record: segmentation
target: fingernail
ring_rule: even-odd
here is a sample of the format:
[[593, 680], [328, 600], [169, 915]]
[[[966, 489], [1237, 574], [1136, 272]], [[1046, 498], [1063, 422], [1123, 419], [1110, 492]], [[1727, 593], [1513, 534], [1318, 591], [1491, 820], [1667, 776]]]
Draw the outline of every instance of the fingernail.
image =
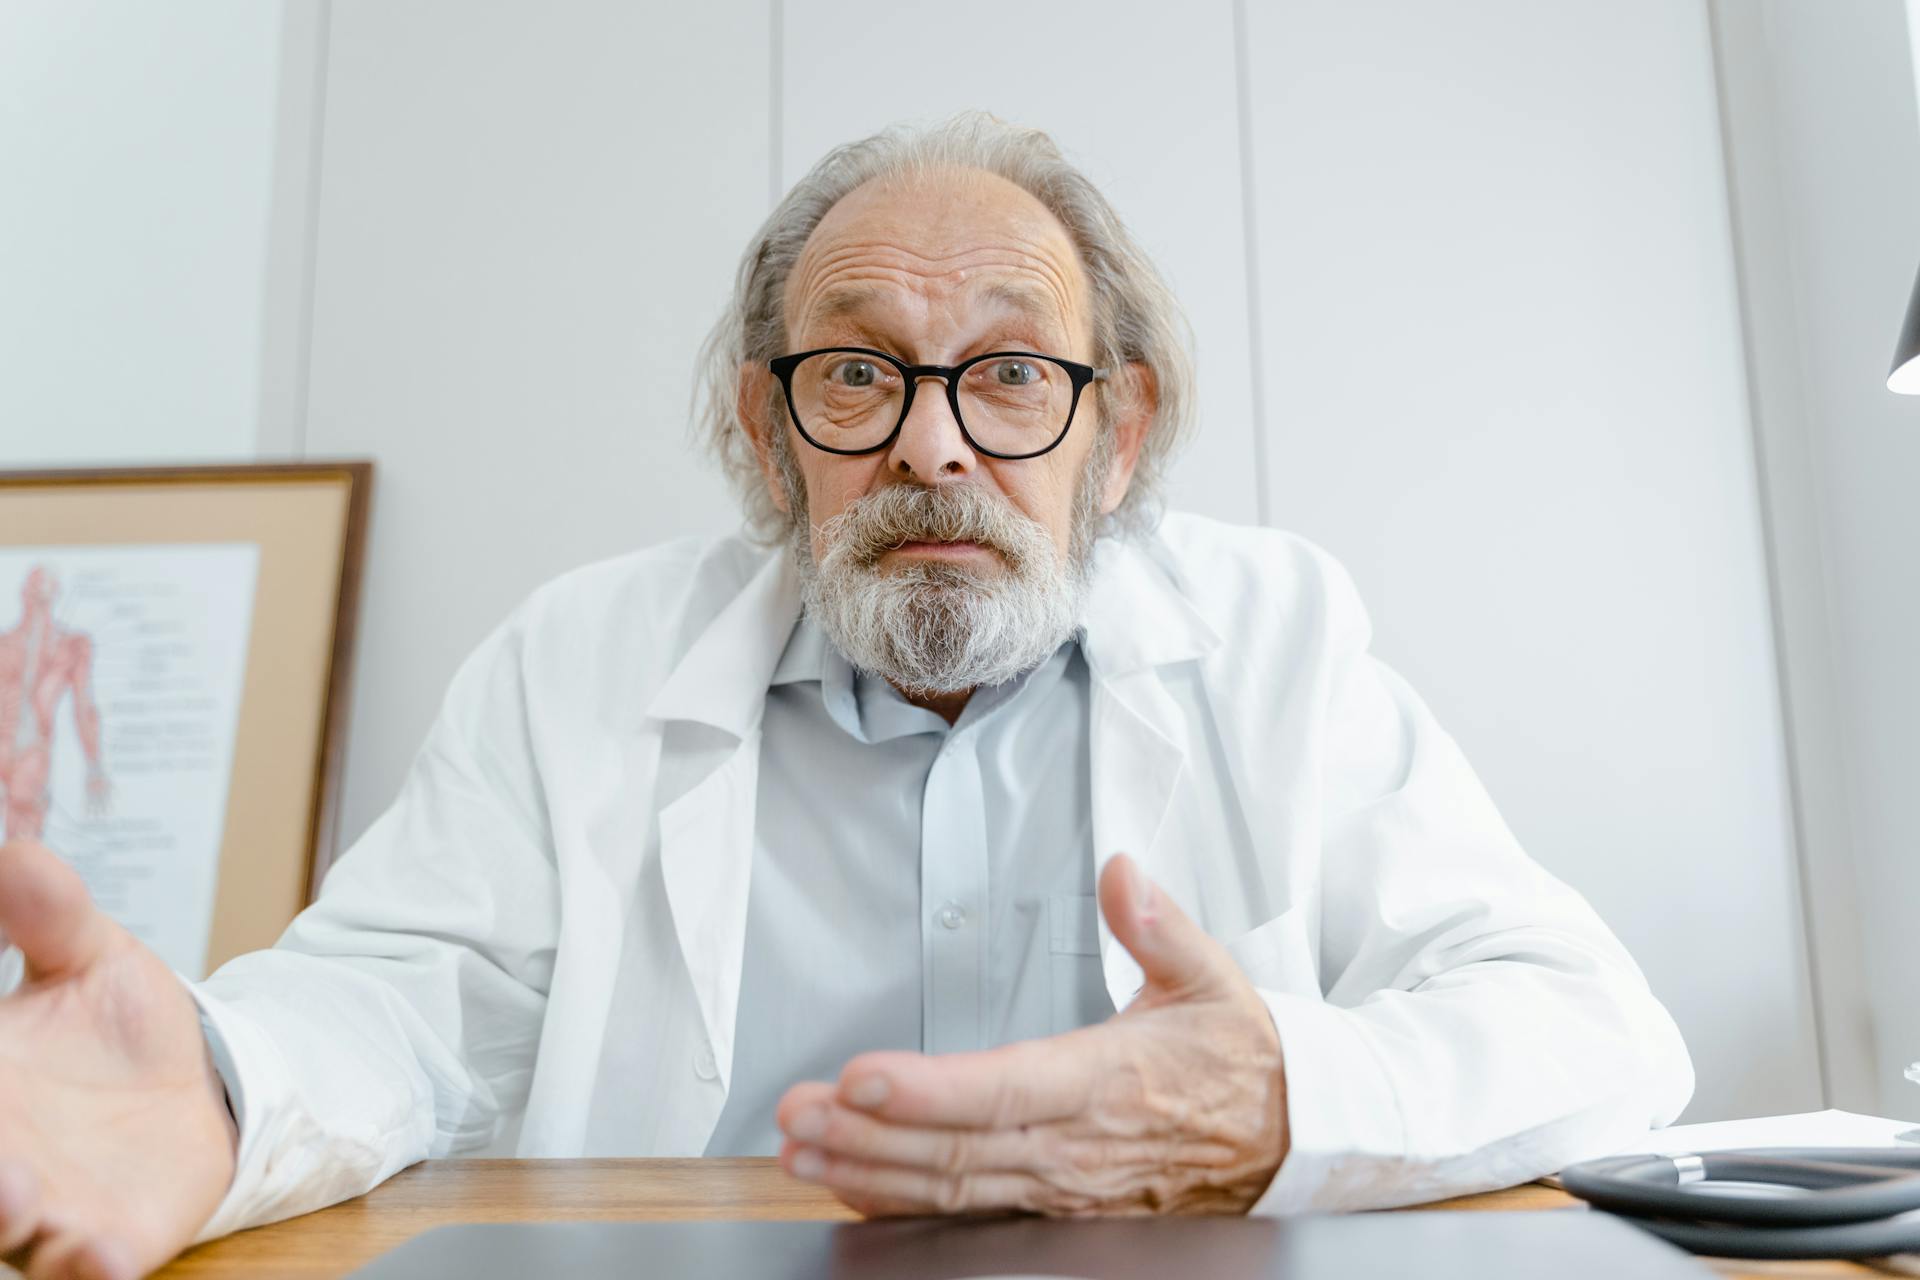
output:
[[805, 1148], [798, 1151], [793, 1158], [792, 1169], [794, 1176], [804, 1180], [817, 1181], [822, 1177], [825, 1171], [825, 1159], [819, 1151], [809, 1148]]
[[1129, 859], [1129, 869], [1132, 893], [1136, 906], [1137, 917], [1142, 924], [1151, 923], [1155, 917], [1156, 909], [1158, 904], [1155, 887], [1146, 876], [1137, 861]]
[[788, 1130], [790, 1136], [803, 1141], [817, 1141], [823, 1137], [827, 1127], [827, 1113], [825, 1107], [810, 1107], [800, 1113], [793, 1121]]
[[890, 1084], [884, 1076], [875, 1075], [863, 1078], [852, 1085], [846, 1095], [848, 1101], [853, 1105], [863, 1108], [872, 1108], [882, 1105], [890, 1095]]

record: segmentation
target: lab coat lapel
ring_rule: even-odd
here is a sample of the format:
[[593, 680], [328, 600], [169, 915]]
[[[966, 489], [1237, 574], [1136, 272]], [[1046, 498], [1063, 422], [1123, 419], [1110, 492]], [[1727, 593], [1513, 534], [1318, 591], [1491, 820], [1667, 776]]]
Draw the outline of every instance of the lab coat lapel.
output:
[[718, 767], [660, 813], [661, 865], [675, 933], [689, 973], [707, 1038], [723, 1088], [729, 1087], [752, 857], [760, 732], [757, 726], [739, 741]]
[[[1096, 880], [1114, 854], [1126, 852], [1165, 890], [1191, 909], [1195, 892], [1190, 862], [1177, 856], [1165, 827], [1187, 759], [1187, 718], [1163, 682], [1159, 668], [1196, 658], [1217, 645], [1220, 639], [1193, 610], [1164, 567], [1152, 561], [1138, 543], [1103, 540], [1085, 615], [1083, 644], [1092, 677], [1090, 723], [1092, 824]], [[1099, 924], [1104, 979], [1116, 1008], [1125, 1008], [1144, 982], [1140, 966], [1114, 938], [1103, 914]]]
[[[1128, 852], [1156, 881], [1165, 881], [1160, 859], [1161, 833], [1186, 757], [1177, 726], [1168, 724], [1161, 701], [1167, 698], [1151, 669], [1094, 684], [1090, 713], [1093, 835], [1096, 880], [1114, 854]], [[1124, 1008], [1144, 981], [1138, 963], [1114, 939], [1103, 912], [1098, 921], [1106, 985], [1116, 1008]]]
[[761, 723], [769, 680], [799, 613], [798, 585], [785, 554], [776, 552], [695, 642], [649, 707], [649, 715], [664, 722], [659, 798], [660, 862], [675, 933], [687, 968], [724, 1094], [730, 1082], [753, 850]]

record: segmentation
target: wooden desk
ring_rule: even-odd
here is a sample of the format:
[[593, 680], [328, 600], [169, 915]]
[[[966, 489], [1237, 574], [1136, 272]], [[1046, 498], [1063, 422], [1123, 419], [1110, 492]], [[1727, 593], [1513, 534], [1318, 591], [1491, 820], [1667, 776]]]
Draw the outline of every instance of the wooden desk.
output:
[[[409, 1238], [446, 1223], [542, 1220], [748, 1219], [842, 1220], [855, 1217], [819, 1188], [788, 1178], [771, 1159], [520, 1160], [432, 1160], [406, 1171], [364, 1197], [309, 1215], [199, 1246], [157, 1274], [167, 1280], [218, 1277], [269, 1277], [308, 1280], [339, 1277]], [[1879, 1275], [1855, 1263], [1714, 1263], [1726, 1276], [1802, 1280]], [[1558, 1190], [1532, 1185], [1425, 1207], [1450, 1210], [1563, 1208], [1578, 1203]]]

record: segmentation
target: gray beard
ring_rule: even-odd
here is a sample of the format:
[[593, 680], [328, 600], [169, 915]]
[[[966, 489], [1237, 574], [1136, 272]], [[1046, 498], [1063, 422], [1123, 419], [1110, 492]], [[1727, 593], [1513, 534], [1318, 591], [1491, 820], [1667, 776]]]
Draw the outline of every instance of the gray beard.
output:
[[[946, 695], [1006, 682], [1040, 665], [1070, 637], [1082, 614], [1091, 575], [1092, 553], [1102, 518], [1097, 507], [1113, 452], [1103, 433], [1081, 476], [1075, 497], [1069, 552], [1063, 559], [1048, 530], [978, 486], [893, 483], [862, 497], [820, 527], [821, 557], [814, 560], [812, 524], [805, 514], [803, 483], [782, 440], [777, 453], [793, 520], [788, 549], [799, 572], [804, 610], [854, 667], [889, 681], [909, 696]], [[884, 572], [876, 562], [888, 550], [913, 540], [978, 542], [999, 552], [1003, 567], [986, 570], [943, 562], [914, 561]]]

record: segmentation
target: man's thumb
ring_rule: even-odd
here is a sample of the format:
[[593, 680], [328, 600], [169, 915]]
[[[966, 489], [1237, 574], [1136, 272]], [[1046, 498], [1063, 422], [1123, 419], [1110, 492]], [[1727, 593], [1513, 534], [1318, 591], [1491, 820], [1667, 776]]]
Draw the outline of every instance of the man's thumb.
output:
[[1129, 855], [1116, 854], [1102, 871], [1098, 888], [1101, 909], [1115, 937], [1140, 964], [1148, 987], [1179, 995], [1196, 995], [1211, 991], [1233, 964], [1220, 945], [1201, 930], [1165, 892], [1156, 887]]
[[109, 920], [95, 908], [79, 875], [48, 849], [32, 840], [16, 840], [0, 846], [0, 929], [24, 954], [29, 979], [56, 977], [88, 967], [105, 951], [110, 934]]

